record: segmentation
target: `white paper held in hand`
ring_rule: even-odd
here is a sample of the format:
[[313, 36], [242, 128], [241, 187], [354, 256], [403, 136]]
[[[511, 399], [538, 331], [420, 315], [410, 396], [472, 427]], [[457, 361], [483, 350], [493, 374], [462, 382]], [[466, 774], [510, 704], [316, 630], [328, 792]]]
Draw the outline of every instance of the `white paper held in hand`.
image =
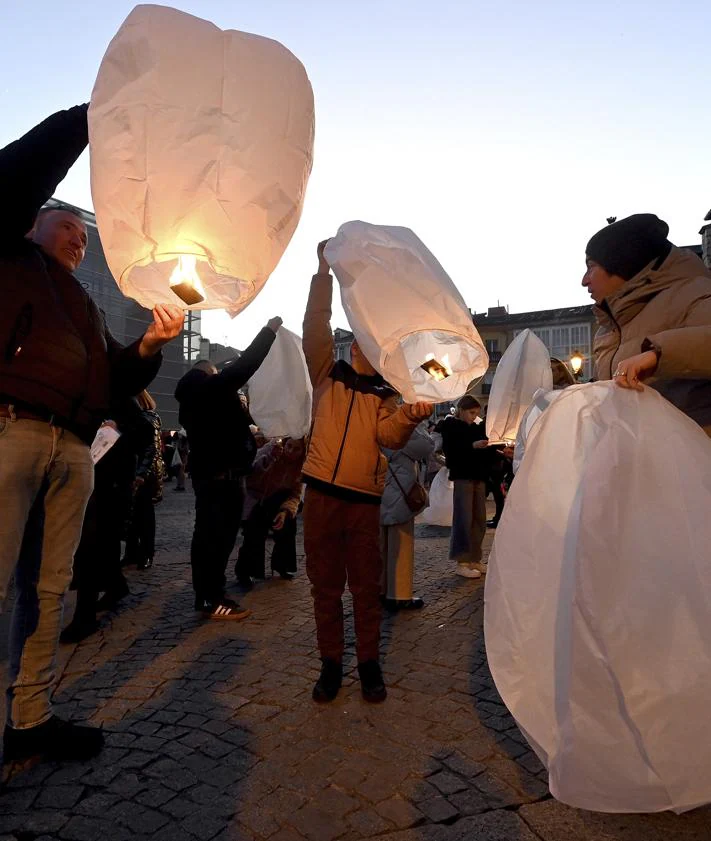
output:
[[111, 425], [103, 425], [98, 431], [91, 446], [90, 452], [93, 463], [96, 464], [115, 444], [122, 434]]

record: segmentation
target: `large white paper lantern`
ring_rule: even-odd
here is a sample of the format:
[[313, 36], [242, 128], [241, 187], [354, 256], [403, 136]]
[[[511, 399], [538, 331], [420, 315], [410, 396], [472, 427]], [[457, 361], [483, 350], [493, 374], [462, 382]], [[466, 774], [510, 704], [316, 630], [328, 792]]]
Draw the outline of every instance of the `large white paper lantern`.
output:
[[485, 588], [485, 632], [488, 661], [500, 695], [548, 771], [550, 790], [557, 799], [578, 808], [609, 812], [684, 811], [711, 802], [711, 741], [706, 735], [711, 697], [711, 516], [711, 443], [702, 429], [653, 390], [625, 391], [609, 381], [565, 388], [534, 424], [528, 438], [526, 454], [510, 490], [496, 536]]
[[514, 340], [501, 357], [494, 376], [487, 409], [486, 427], [488, 439], [492, 442], [504, 442], [513, 444], [516, 439], [519, 426], [538, 389], [551, 390], [553, 384], [550, 357], [549, 352], [544, 343], [530, 329], [524, 329]]
[[248, 383], [250, 414], [266, 437], [283, 437], [302, 438], [308, 434], [311, 422], [312, 388], [300, 337], [282, 326], [265, 360]]
[[139, 5], [130, 13], [107, 49], [94, 86], [89, 111], [92, 193], [99, 231], [109, 266], [123, 293], [149, 308], [158, 303], [190, 304], [195, 309], [226, 308], [233, 316], [249, 304], [277, 265], [298, 224], [312, 162], [314, 130], [314, 106], [311, 86], [302, 64], [282, 44], [264, 37], [232, 30], [222, 31], [211, 23], [165, 6]]
[[381, 375], [410, 403], [421, 400], [439, 403], [455, 399], [463, 395], [472, 381], [483, 376], [488, 366], [488, 356], [464, 300], [452, 281], [434, 256], [410, 229], [353, 221], [344, 224], [326, 246], [325, 255], [340, 283], [342, 303], [355, 337], [365, 356]]

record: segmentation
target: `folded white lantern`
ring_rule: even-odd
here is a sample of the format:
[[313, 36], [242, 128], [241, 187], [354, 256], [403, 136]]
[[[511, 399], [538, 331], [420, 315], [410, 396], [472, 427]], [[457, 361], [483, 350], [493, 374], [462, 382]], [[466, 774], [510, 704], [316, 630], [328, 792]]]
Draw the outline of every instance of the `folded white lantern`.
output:
[[553, 384], [550, 357], [549, 352], [544, 343], [529, 329], [524, 329], [514, 340], [501, 357], [494, 376], [487, 409], [486, 427], [488, 439], [492, 442], [514, 443], [522, 418], [532, 402], [535, 394], [540, 389], [551, 390]]
[[295, 56], [275, 40], [232, 30], [223, 31], [208, 22], [168, 7], [141, 4], [132, 11], [110, 44], [99, 69], [89, 109], [92, 193], [99, 231], [109, 266], [123, 293], [149, 308], [158, 303], [187, 304], [196, 309], [224, 308], [236, 315], [256, 296], [279, 261], [298, 224], [312, 162], [314, 130], [313, 94], [306, 72]]
[[325, 255], [340, 283], [342, 303], [355, 337], [365, 356], [379, 373], [410, 403], [418, 401], [445, 402], [462, 396], [473, 381], [483, 376], [488, 366], [488, 355], [461, 294], [434, 256], [411, 230], [402, 227], [380, 226], [358, 221], [344, 223], [326, 246]]
[[282, 326], [265, 360], [248, 383], [250, 414], [266, 437], [283, 437], [302, 438], [308, 434], [311, 422], [312, 388], [300, 337]]

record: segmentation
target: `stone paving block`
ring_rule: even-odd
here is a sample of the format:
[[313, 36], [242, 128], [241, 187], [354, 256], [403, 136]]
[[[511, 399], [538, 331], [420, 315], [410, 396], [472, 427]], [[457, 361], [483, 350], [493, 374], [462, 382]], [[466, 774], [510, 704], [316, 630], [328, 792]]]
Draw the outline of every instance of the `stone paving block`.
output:
[[160, 759], [143, 769], [143, 773], [148, 777], [158, 780], [167, 787], [176, 791], [180, 791], [194, 785], [198, 782], [197, 776], [178, 762], [172, 759]]
[[176, 792], [164, 786], [154, 784], [137, 794], [133, 799], [138, 803], [145, 806], [157, 808], [162, 806], [172, 799], [176, 797]]
[[453, 795], [448, 798], [453, 807], [457, 809], [460, 814], [464, 816], [470, 816], [482, 813], [492, 808], [489, 803], [479, 791], [472, 788]]
[[126, 841], [133, 835], [130, 831], [112, 822], [84, 815], [76, 815], [64, 826], [59, 831], [59, 837], [68, 841], [114, 841]]
[[[252, 837], [256, 836], [268, 838], [281, 828], [282, 824], [286, 821], [286, 816], [280, 816], [278, 821], [273, 812], [261, 803], [256, 804], [250, 803], [248, 804], [239, 806], [235, 816], [239, 824], [245, 829], [253, 833]], [[290, 820], [290, 823], [294, 823], [293, 815]]]
[[[540, 841], [521, 818], [517, 814], [507, 811], [494, 811], [486, 814], [473, 817], [464, 818], [447, 828], [447, 833], [442, 841], [474, 841], [480, 839], [484, 841]], [[572, 837], [566, 841], [579, 841]]]
[[78, 803], [73, 811], [78, 814], [89, 817], [104, 817], [107, 812], [111, 808], [121, 799], [119, 795], [110, 793], [107, 791], [102, 791], [91, 794], [83, 799]]
[[312, 805], [308, 804], [293, 815], [288, 817], [288, 824], [299, 832], [309, 841], [332, 841], [345, 833], [347, 826], [344, 820], [321, 810]]
[[454, 806], [443, 796], [438, 796], [433, 798], [428, 799], [418, 802], [417, 807], [426, 817], [430, 821], [437, 823], [451, 822], [457, 819], [460, 815], [459, 810]]
[[468, 783], [460, 777], [449, 772], [442, 771], [427, 778], [428, 783], [435, 787], [444, 795], [450, 795], [466, 789], [469, 787]]
[[180, 825], [181, 829], [188, 833], [201, 841], [208, 841], [224, 830], [224, 820], [210, 814], [208, 810], [203, 810], [183, 820]]
[[351, 831], [364, 839], [368, 839], [381, 835], [389, 830], [393, 830], [393, 824], [385, 819], [372, 808], [365, 808], [347, 815], [346, 821]]
[[519, 811], [520, 817], [542, 841], [630, 841], [708, 841], [711, 837], [711, 810], [707, 807], [680, 815], [668, 812], [648, 815], [604, 814], [575, 809], [551, 799], [544, 802], [524, 806]]
[[64, 812], [52, 811], [47, 810], [43, 811], [32, 809], [29, 814], [23, 816], [20, 824], [15, 827], [25, 833], [31, 833], [36, 835], [57, 833], [62, 827], [68, 823], [70, 819], [70, 815]]
[[3, 792], [0, 788], [0, 813], [21, 813], [27, 811], [42, 793], [42, 789], [36, 788], [27, 788], [23, 789], [9, 790]]
[[472, 784], [477, 790], [483, 794], [491, 809], [502, 809], [529, 802], [530, 798], [526, 795], [519, 792], [488, 772], [476, 777]]
[[418, 808], [408, 801], [400, 797], [394, 797], [379, 803], [376, 807], [376, 811], [384, 818], [392, 823], [399, 829], [405, 829], [416, 826], [425, 821], [425, 816]]

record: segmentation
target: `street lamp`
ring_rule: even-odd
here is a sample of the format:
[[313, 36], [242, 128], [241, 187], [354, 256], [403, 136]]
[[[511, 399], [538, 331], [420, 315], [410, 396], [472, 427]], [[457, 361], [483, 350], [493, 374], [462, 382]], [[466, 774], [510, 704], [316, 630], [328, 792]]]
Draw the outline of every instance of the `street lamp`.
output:
[[580, 378], [584, 362], [584, 358], [580, 351], [576, 350], [572, 354], [570, 358], [570, 365], [576, 380]]

